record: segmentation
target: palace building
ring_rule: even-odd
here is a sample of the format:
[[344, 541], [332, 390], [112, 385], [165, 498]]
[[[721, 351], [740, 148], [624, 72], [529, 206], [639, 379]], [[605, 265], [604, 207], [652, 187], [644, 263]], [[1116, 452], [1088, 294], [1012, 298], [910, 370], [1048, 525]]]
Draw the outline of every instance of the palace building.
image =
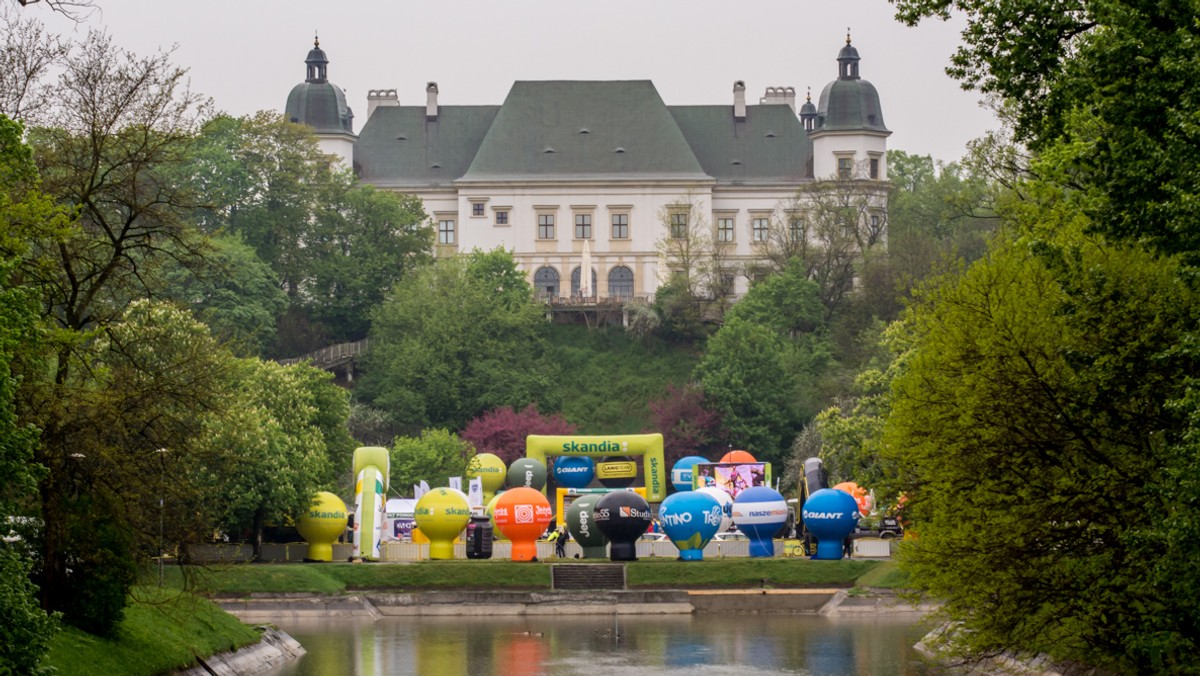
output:
[[[815, 106], [809, 99], [797, 109], [794, 87], [768, 87], [757, 104], [747, 104], [745, 83], [734, 82], [731, 101], [721, 104], [677, 106], [665, 104], [652, 81], [516, 81], [500, 105], [441, 105], [438, 83], [427, 84], [424, 105], [401, 105], [396, 90], [370, 90], [365, 121], [356, 135], [353, 114], [341, 89], [328, 80], [326, 55], [317, 42], [306, 58], [307, 78], [288, 95], [285, 116], [313, 128], [324, 151], [341, 157], [364, 183], [419, 196], [437, 229], [438, 254], [502, 247], [512, 252], [540, 295], [555, 298], [583, 295], [619, 299], [653, 294], [668, 272], [661, 242], [682, 233], [691, 218], [710, 230], [709, 237], [725, 249], [731, 269], [744, 270], [763, 256], [773, 224], [803, 217], [802, 188], [820, 179], [849, 179], [869, 189], [877, 182], [880, 201], [885, 193], [887, 176], [886, 129], [876, 88], [860, 77], [860, 56], [848, 37], [837, 56], [837, 77], [824, 87]], [[735, 280], [735, 294], [743, 293], [749, 281], [742, 275]], [[591, 264], [591, 282], [580, 272], [585, 260]]]

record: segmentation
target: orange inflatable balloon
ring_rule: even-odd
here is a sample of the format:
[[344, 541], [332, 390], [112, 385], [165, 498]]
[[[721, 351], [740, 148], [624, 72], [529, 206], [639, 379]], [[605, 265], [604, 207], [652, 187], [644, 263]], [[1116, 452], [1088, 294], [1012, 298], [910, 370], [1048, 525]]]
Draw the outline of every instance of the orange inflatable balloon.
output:
[[869, 514], [872, 507], [872, 502], [869, 493], [866, 489], [861, 487], [855, 482], [843, 482], [834, 486], [833, 488], [850, 494], [855, 500], [858, 505], [860, 513], [865, 516]]
[[757, 462], [754, 456], [745, 450], [732, 450], [725, 454], [719, 461], [721, 463], [753, 463]]
[[536, 541], [545, 531], [553, 516], [551, 507], [546, 496], [536, 489], [525, 487], [517, 487], [504, 492], [496, 498], [493, 509], [493, 517], [495, 524], [512, 543], [511, 561], [536, 561], [537, 554]]

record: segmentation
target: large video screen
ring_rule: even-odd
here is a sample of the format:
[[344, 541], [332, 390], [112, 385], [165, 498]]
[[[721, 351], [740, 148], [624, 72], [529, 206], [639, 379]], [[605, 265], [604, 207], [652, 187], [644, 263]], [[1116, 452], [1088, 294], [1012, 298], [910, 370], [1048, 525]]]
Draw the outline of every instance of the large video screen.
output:
[[724, 491], [734, 498], [743, 490], [755, 486], [769, 486], [771, 481], [771, 463], [753, 462], [755, 463], [699, 463], [692, 468], [693, 482], [693, 490], [708, 487], [715, 487]]

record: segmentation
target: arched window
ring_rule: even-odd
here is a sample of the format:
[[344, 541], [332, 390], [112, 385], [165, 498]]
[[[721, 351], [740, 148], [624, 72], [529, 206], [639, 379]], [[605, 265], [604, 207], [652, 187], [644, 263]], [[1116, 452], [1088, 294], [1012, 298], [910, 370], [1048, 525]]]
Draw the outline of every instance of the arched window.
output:
[[571, 284], [571, 297], [578, 297], [582, 296], [591, 297], [597, 297], [596, 284], [597, 276], [594, 268], [591, 272], [591, 278], [590, 287], [585, 290], [580, 289], [581, 272], [579, 266], [572, 271]]
[[539, 298], [555, 298], [559, 295], [560, 279], [558, 271], [552, 267], [542, 267], [535, 272], [534, 279], [534, 286], [535, 296]]
[[610, 271], [608, 277], [608, 296], [623, 299], [631, 298], [633, 295], [633, 286], [634, 278], [633, 273], [628, 267], [622, 266], [617, 266]]

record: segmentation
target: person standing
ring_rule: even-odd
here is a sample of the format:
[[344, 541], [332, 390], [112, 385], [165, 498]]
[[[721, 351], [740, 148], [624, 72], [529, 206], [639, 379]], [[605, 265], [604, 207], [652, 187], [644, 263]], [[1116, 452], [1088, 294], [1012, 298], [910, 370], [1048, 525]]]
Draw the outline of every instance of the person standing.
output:
[[556, 556], [559, 558], [566, 558], [565, 547], [570, 538], [570, 534], [565, 525], [563, 525], [556, 531], [555, 544]]

